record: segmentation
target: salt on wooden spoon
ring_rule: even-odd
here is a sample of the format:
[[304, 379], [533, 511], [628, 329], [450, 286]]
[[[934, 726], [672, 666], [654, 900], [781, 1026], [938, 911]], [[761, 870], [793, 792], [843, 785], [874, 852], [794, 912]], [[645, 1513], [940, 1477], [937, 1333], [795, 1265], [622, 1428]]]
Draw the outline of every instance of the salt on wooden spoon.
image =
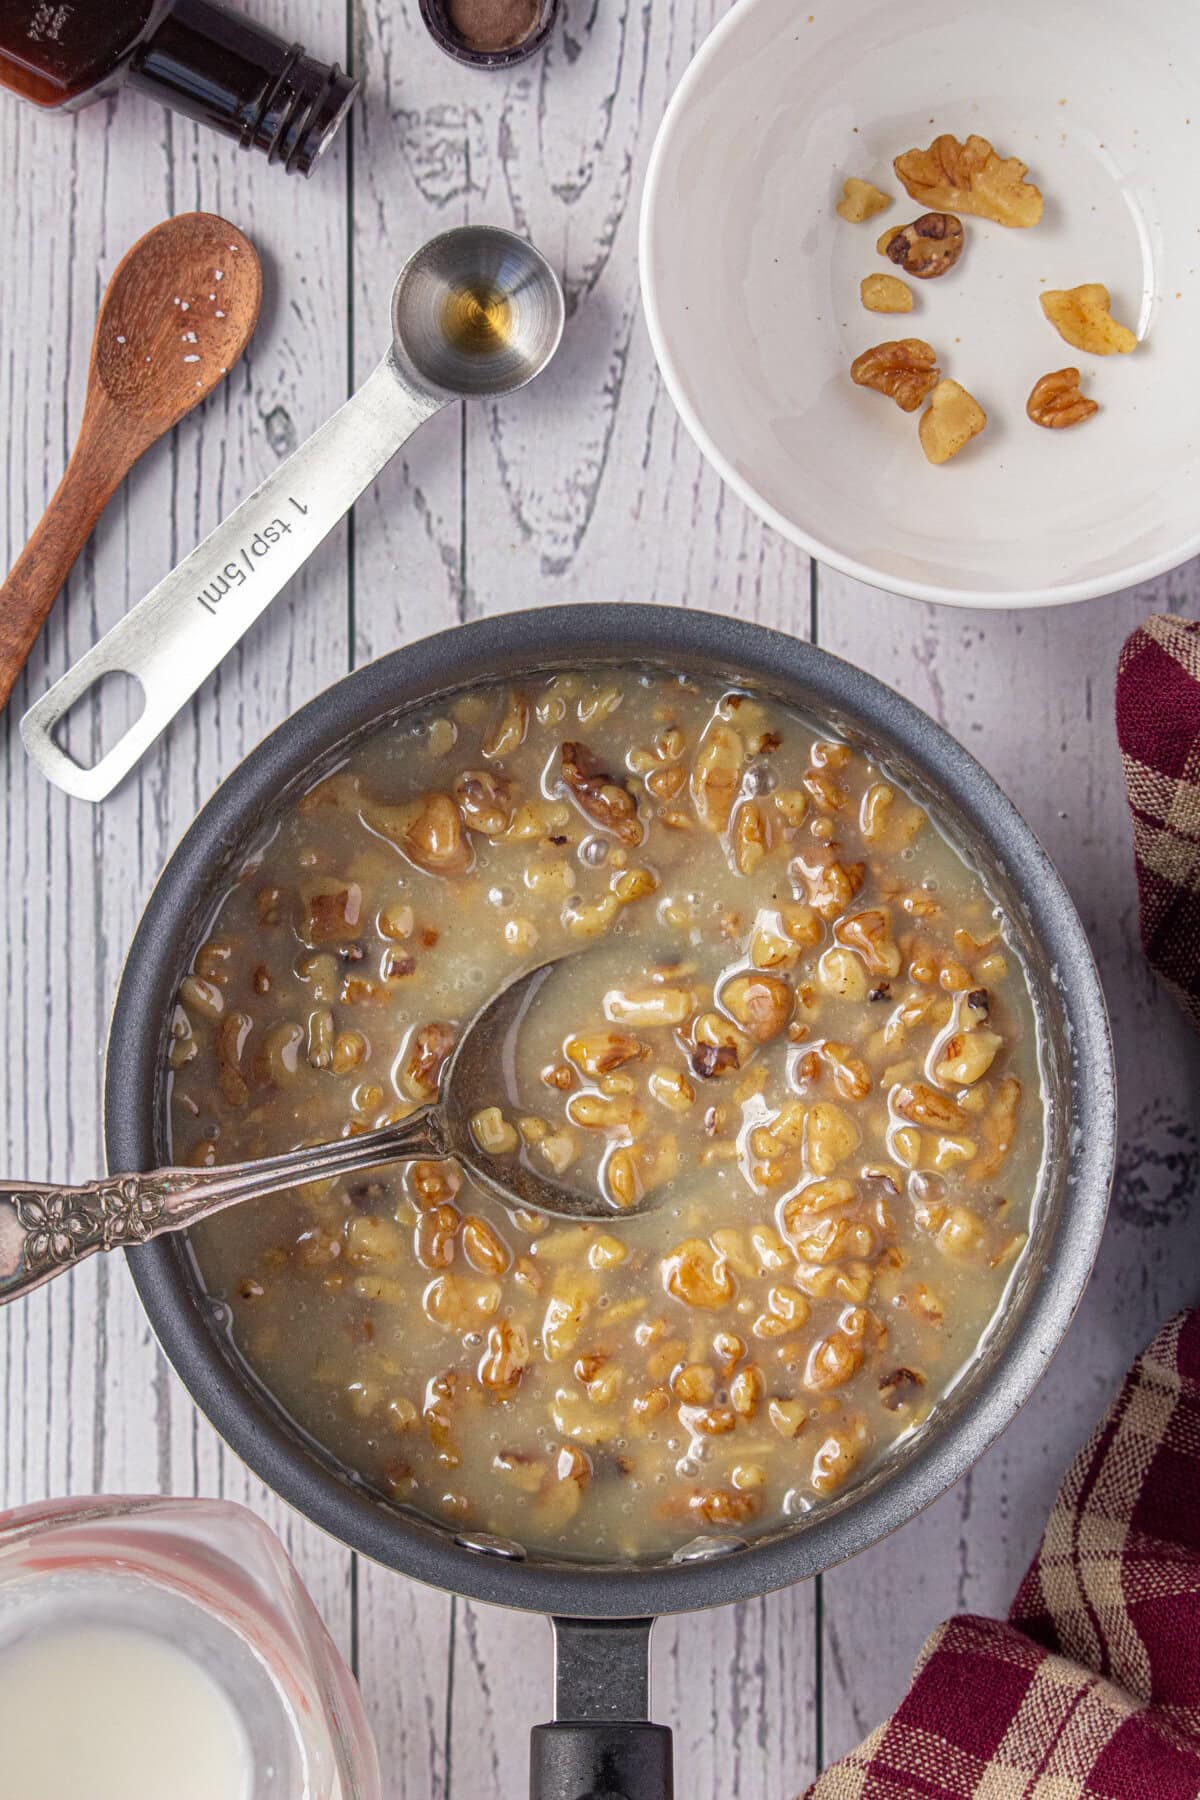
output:
[[0, 589], [0, 705], [2, 709], [64, 581], [108, 500], [139, 456], [211, 392], [243, 353], [255, 328], [260, 310], [262, 279], [258, 255], [244, 234], [218, 216], [199, 212], [178, 215], [151, 229], [128, 251], [113, 274], [102, 301], [92, 345], [85, 406], [78, 438], [62, 480], [30, 541]]

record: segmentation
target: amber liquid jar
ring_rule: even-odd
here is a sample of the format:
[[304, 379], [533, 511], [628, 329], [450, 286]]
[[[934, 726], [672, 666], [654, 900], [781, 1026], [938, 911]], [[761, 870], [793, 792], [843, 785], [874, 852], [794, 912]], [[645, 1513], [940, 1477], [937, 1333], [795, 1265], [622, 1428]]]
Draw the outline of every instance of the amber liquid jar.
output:
[[309, 174], [337, 130], [358, 89], [354, 79], [215, 0], [0, 0], [0, 83], [42, 108], [80, 107], [125, 83], [152, 95], [163, 104], [265, 153], [290, 171]]

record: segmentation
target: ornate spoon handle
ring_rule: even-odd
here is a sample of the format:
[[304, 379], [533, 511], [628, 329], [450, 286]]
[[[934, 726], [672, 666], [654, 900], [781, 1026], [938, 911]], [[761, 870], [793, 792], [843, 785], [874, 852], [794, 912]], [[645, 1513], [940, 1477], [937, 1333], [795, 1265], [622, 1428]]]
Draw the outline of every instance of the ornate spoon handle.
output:
[[239, 1201], [409, 1157], [442, 1157], [448, 1153], [440, 1111], [431, 1104], [384, 1129], [265, 1159], [205, 1169], [170, 1168], [115, 1176], [75, 1187], [0, 1182], [0, 1305], [29, 1291], [98, 1250], [130, 1247], [186, 1226]]

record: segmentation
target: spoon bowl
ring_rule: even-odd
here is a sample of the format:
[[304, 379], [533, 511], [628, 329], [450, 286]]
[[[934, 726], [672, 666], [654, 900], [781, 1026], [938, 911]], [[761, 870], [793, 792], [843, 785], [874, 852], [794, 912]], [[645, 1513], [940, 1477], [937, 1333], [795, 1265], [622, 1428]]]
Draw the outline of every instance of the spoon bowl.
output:
[[438, 390], [463, 397], [494, 397], [517, 391], [543, 370], [559, 345], [566, 313], [560, 283], [546, 260], [533, 245], [505, 229], [470, 225], [438, 235], [419, 249], [401, 271], [392, 296], [394, 347], [418, 378]]
[[116, 269], [105, 295], [93, 345], [92, 374], [117, 412], [143, 420], [154, 438], [172, 426], [216, 387], [243, 352], [257, 324], [262, 298], [262, 269], [254, 247], [238, 229], [214, 214], [191, 213], [176, 216], [151, 230], [133, 245]]
[[517, 1158], [490, 1155], [477, 1142], [471, 1130], [470, 1118], [500, 1085], [516, 1090], [517, 1041], [527, 1016], [545, 984], [586, 951], [555, 958], [522, 973], [498, 991], [475, 1016], [450, 1057], [441, 1084], [438, 1109], [448, 1151], [505, 1205], [518, 1205], [556, 1217], [574, 1219], [603, 1219], [610, 1224], [639, 1215], [662, 1198], [661, 1192], [620, 1207], [609, 1201], [598, 1188], [577, 1188], [555, 1180], [530, 1164], [524, 1149]]

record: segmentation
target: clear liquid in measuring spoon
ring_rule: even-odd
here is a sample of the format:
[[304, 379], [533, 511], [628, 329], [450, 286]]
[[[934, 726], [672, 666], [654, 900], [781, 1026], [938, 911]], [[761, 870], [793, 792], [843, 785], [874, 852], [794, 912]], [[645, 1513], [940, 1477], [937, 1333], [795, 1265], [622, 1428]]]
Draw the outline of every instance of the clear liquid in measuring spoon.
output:
[[0, 1793], [25, 1800], [249, 1800], [254, 1788], [251, 1754], [244, 1726], [223, 1688], [200, 1664], [157, 1634], [125, 1626], [55, 1624], [0, 1648], [0, 1742], [3, 1746]]

